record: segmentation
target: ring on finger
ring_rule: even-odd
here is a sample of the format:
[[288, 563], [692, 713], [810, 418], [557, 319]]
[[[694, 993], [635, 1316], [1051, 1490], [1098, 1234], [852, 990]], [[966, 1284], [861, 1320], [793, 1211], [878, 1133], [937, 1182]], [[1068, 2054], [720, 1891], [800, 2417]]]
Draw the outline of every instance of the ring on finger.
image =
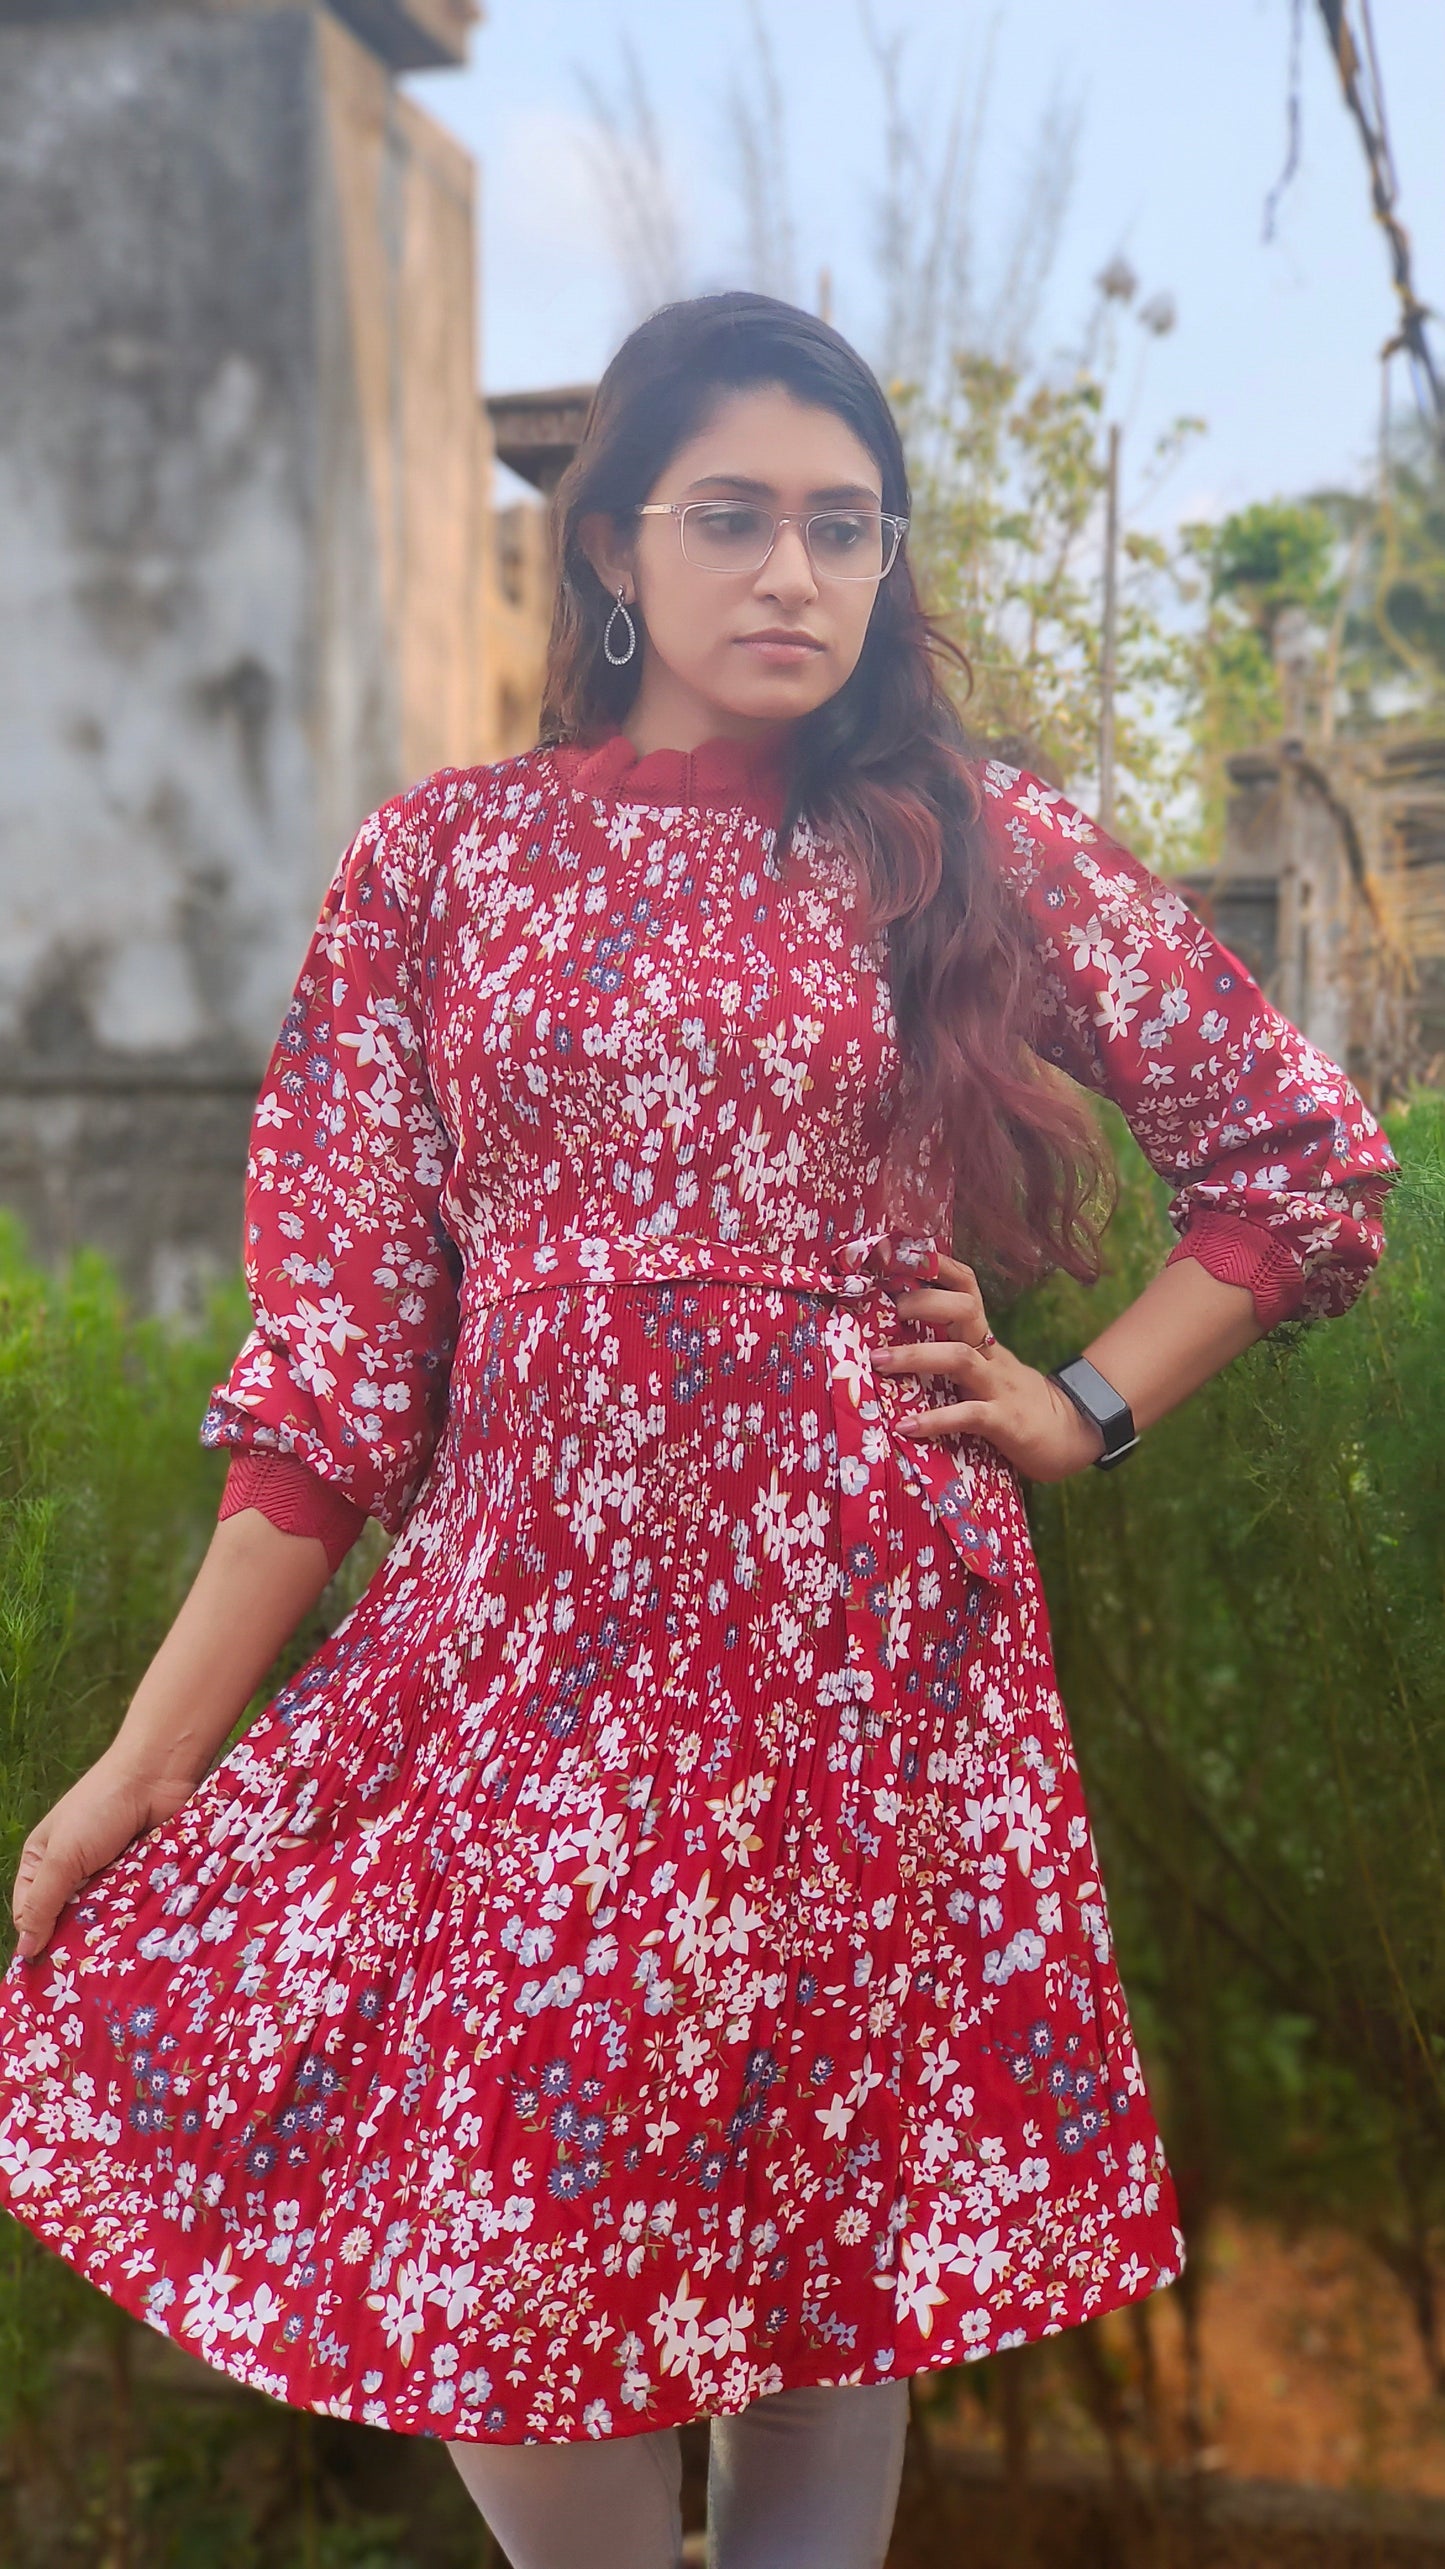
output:
[[991, 1328], [987, 1328], [984, 1335], [978, 1342], [969, 1342], [976, 1352], [986, 1352], [992, 1349], [998, 1342], [995, 1334]]

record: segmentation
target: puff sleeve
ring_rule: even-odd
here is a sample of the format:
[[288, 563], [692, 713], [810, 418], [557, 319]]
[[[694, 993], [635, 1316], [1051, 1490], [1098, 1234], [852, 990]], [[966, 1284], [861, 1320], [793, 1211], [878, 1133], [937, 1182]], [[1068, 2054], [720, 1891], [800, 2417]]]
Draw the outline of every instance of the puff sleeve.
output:
[[1250, 1288], [1260, 1322], [1340, 1315], [1356, 1299], [1383, 1250], [1382, 1208], [1398, 1167], [1381, 1129], [1342, 1070], [1272, 1006], [1238, 960], [1213, 937], [1184, 900], [1063, 796], [1026, 772], [989, 762], [980, 775], [992, 837], [1034, 930], [1044, 974], [1045, 1012], [1035, 1049], [1119, 1106], [1147, 1160], [1173, 1190], [1169, 1219], [1180, 1236], [1170, 1258], [1195, 1257], [1220, 1279]]
[[370, 1515], [395, 1534], [410, 1507], [440, 1434], [457, 1323], [459, 1259], [441, 1218], [441, 1195], [454, 1152], [431, 1095], [426, 1066], [425, 910], [435, 866], [436, 797], [423, 788], [386, 805], [364, 823], [333, 876], [264, 1080], [253, 1121], [245, 1191], [244, 1264], [254, 1323], [225, 1382], [215, 1387], [199, 1433], [203, 1445], [233, 1452], [223, 1513], [254, 1504], [285, 1529], [319, 1533], [333, 1563]]

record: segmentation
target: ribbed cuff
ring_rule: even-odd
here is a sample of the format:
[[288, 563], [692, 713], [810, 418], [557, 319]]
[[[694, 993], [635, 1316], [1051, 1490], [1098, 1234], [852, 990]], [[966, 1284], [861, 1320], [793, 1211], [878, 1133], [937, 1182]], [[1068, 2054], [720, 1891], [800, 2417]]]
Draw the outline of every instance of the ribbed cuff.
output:
[[317, 1537], [324, 1545], [329, 1570], [333, 1574], [360, 1534], [366, 1520], [366, 1512], [292, 1456], [240, 1450], [232, 1455], [218, 1511], [218, 1522], [254, 1506], [282, 1533]]
[[1297, 1253], [1282, 1239], [1228, 1213], [1204, 1212], [1195, 1216], [1165, 1262], [1170, 1265], [1183, 1258], [1194, 1258], [1219, 1281], [1246, 1287], [1253, 1297], [1257, 1318], [1264, 1329], [1272, 1328], [1299, 1309], [1307, 1279]]

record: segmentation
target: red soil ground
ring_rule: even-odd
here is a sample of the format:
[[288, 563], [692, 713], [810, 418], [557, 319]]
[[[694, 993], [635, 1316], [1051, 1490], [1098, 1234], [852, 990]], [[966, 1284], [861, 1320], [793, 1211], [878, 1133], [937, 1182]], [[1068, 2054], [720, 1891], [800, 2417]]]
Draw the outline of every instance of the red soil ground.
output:
[[[1295, 2482], [1324, 2488], [1445, 2498], [1445, 2400], [1433, 2388], [1404, 2294], [1370, 2253], [1346, 2235], [1315, 2231], [1293, 2242], [1264, 2225], [1233, 2221], [1218, 2228], [1203, 2307], [1203, 2423], [1206, 2467], [1240, 2478]], [[1064, 2340], [1030, 2354], [1026, 2398], [1031, 2445], [1037, 2454], [1101, 2455], [1104, 2442]], [[1159, 2461], [1185, 2463], [1183, 2334], [1177, 2293], [1164, 2293], [1150, 2304], [1149, 2321], [1159, 2385]], [[1141, 2459], [1148, 2445], [1138, 2341], [1127, 2314], [1113, 2314], [1099, 2330], [1121, 2384], [1130, 2453]], [[1003, 2423], [971, 2396], [965, 2373], [962, 2395], [934, 2414], [940, 2446], [998, 2444]]]

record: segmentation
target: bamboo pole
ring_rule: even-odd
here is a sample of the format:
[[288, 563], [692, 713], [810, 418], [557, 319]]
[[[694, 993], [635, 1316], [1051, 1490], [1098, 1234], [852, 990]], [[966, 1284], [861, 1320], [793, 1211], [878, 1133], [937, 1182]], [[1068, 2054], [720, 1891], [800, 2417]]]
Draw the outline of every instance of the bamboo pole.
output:
[[1117, 645], [1117, 569], [1119, 521], [1119, 466], [1121, 431], [1118, 423], [1110, 423], [1108, 434], [1102, 637], [1100, 676], [1098, 818], [1103, 829], [1113, 831], [1115, 816], [1115, 701]]

